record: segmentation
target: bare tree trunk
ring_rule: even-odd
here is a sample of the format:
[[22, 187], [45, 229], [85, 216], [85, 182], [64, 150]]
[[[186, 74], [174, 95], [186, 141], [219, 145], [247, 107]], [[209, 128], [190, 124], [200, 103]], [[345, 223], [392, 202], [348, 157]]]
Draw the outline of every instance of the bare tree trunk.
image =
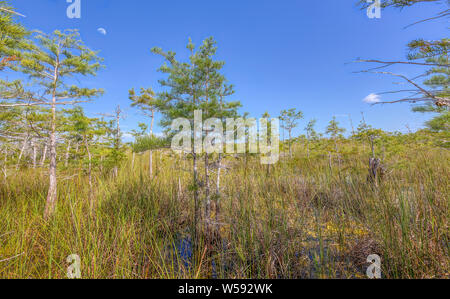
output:
[[21, 149], [18, 159], [16, 166], [16, 169], [19, 169], [20, 164], [23, 154], [26, 149], [26, 148], [28, 141], [28, 136], [25, 137], [22, 147], [21, 148]]
[[209, 154], [205, 152], [205, 214], [206, 226], [208, 233], [210, 229], [211, 215], [211, 207], [210, 188], [210, 184], [209, 163]]
[[283, 154], [282, 157], [284, 157], [285, 151], [285, 129], [284, 122], [281, 118], [282, 137], [282, 145], [283, 143], [282, 154]]
[[335, 145], [335, 147], [336, 155], [338, 159], [338, 167], [340, 171], [341, 168], [341, 157], [339, 152], [338, 141], [337, 143], [337, 138], [334, 139]]
[[47, 219], [52, 216], [54, 212], [57, 199], [57, 175], [56, 171], [57, 165], [57, 153], [56, 149], [57, 145], [56, 140], [56, 99], [57, 98], [53, 97], [52, 114], [52, 118], [50, 140], [50, 154], [49, 177], [49, 187], [46, 204], [44, 215], [44, 218]]
[[332, 156], [330, 151], [329, 153], [329, 162], [330, 174], [334, 173], [333, 172], [332, 161]]
[[371, 144], [372, 158], [375, 159], [375, 147], [373, 135], [372, 137], [371, 135], [369, 139]]
[[380, 178], [379, 174], [381, 173], [382, 175], [383, 171], [383, 168], [381, 164], [381, 160], [376, 158], [370, 158], [369, 163], [369, 174], [368, 181], [373, 183], [375, 187], [378, 187], [378, 181]]
[[[153, 177], [153, 153], [152, 149], [150, 149], [149, 156], [149, 175], [152, 180]], [[153, 140], [153, 135], [154, 117], [154, 111], [152, 110], [151, 121], [150, 132], [150, 136]]]
[[134, 170], [135, 158], [136, 154], [133, 150], [132, 155], [132, 159], [131, 168], [132, 172]]
[[68, 167], [69, 158], [70, 152], [71, 140], [68, 140], [68, 143], [66, 151], [65, 160], [65, 167]]
[[95, 205], [93, 193], [92, 174], [92, 158], [88, 143], [87, 138], [84, 138], [86, 150], [88, 154], [88, 162], [89, 160], [88, 167], [89, 187], [89, 193], [90, 211], [92, 215], [93, 210], [94, 212]]
[[292, 155], [292, 140], [291, 133], [292, 133], [290, 129], [289, 132], [289, 152], [290, 158], [294, 157]]
[[353, 120], [352, 119], [351, 114], [348, 114], [349, 119], [352, 130], [352, 134], [354, 137], [355, 133], [355, 129], [353, 124]]
[[48, 146], [46, 142], [44, 145], [43, 153], [41, 161], [41, 167], [43, 167], [45, 163]]
[[309, 136], [306, 145], [307, 143], [307, 158], [310, 158], [310, 147], [309, 142], [310, 144], [309, 138]]
[[153, 136], [154, 119], [154, 110], [152, 110], [151, 113], [151, 122], [150, 131], [150, 135]]
[[194, 215], [194, 235], [195, 239], [197, 239], [197, 235], [198, 223], [200, 221], [199, 204], [199, 192], [198, 171], [198, 162], [197, 160], [198, 158], [196, 153], [193, 153], [193, 161], [194, 187], [194, 210], [195, 208]]
[[32, 161], [33, 165], [33, 169], [36, 169], [37, 163], [37, 150], [35, 141], [33, 139], [32, 144], [33, 154]]
[[54, 212], [57, 199], [57, 151], [56, 128], [56, 91], [58, 79], [59, 59], [58, 60], [59, 54], [57, 55], [56, 63], [54, 71], [54, 78], [52, 96], [52, 104], [51, 108], [52, 116], [51, 123], [50, 146], [50, 154], [49, 177], [49, 188], [46, 203], [44, 214], [44, 218], [47, 220], [52, 216]]
[[[120, 140], [121, 136], [120, 123], [120, 116], [122, 112], [121, 108], [120, 110], [120, 105], [118, 105], [116, 109], [116, 137], [115, 135], [116, 141], [115, 148], [118, 154], [120, 150], [121, 141]], [[117, 166], [118, 161], [115, 161], [116, 164], [114, 168], [114, 175], [116, 179], [118, 176], [118, 164]]]
[[215, 217], [217, 223], [219, 220], [221, 195], [220, 188], [221, 179], [222, 161], [222, 154], [219, 154], [218, 163], [217, 175], [216, 184], [216, 198]]

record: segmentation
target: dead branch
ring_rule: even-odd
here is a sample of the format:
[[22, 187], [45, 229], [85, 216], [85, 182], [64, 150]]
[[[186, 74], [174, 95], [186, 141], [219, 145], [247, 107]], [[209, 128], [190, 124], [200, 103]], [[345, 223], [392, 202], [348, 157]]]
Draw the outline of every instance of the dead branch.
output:
[[425, 97], [417, 98], [406, 98], [396, 101], [388, 102], [374, 103], [377, 104], [396, 103], [403, 102], [412, 102], [414, 103], [420, 101], [433, 101], [436, 105], [441, 107], [445, 106], [450, 107], [450, 99], [443, 97], [439, 97], [427, 90], [423, 88], [412, 80], [403, 75], [390, 72], [381, 72], [361, 71], [367, 73], [382, 74], [389, 75], [401, 78], [418, 89], [417, 94], [421, 94]]
[[7, 12], [8, 13], [17, 15], [22, 17], [26, 17], [26, 16], [11, 10], [1, 7], [0, 6], [0, 10], [3, 11]]
[[426, 22], [442, 18], [448, 16], [450, 16], [450, 10], [446, 10], [440, 13], [436, 16], [421, 20], [404, 27], [404, 29], [406, 29], [415, 25]]
[[354, 62], [361, 63], [378, 63], [386, 65], [378, 68], [381, 68], [391, 66], [397, 64], [416, 65], [421, 66], [425, 66], [444, 67], [450, 67], [450, 64], [441, 64], [433, 63], [417, 62], [397, 61], [390, 61], [372, 60], [361, 60], [361, 59]]
[[6, 259], [0, 260], [0, 264], [2, 262], [5, 262], [16, 258], [21, 256], [25, 254], [24, 252], [22, 253], [17, 255]]

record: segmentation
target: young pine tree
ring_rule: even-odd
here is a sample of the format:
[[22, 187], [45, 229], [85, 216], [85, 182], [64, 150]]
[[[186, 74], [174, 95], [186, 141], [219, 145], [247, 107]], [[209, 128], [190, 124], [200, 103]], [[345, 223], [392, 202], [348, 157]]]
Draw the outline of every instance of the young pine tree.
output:
[[[141, 88], [140, 94], [138, 96], [133, 88], [129, 92], [129, 97], [132, 102], [131, 106], [139, 108], [143, 114], [151, 119], [150, 126], [150, 138], [153, 139], [153, 130], [154, 126], [155, 114], [158, 109], [158, 103], [154, 92], [151, 88], [147, 89]], [[149, 175], [151, 179], [153, 176], [153, 151], [150, 147], [149, 156]]]
[[[187, 48], [190, 52], [189, 62], [180, 62], [176, 60], [176, 54], [172, 52], [164, 52], [159, 48], [152, 49], [153, 53], [160, 55], [164, 58], [166, 63], [160, 68], [161, 72], [167, 75], [166, 79], [159, 81], [165, 91], [158, 94], [159, 108], [162, 115], [161, 125], [170, 131], [173, 120], [183, 118], [190, 120], [190, 126], [194, 129], [194, 119], [195, 111], [199, 110], [203, 111], [203, 119], [215, 118], [220, 119], [237, 115], [237, 109], [241, 104], [237, 102], [226, 102], [225, 98], [233, 93], [231, 87], [227, 85], [225, 77], [220, 73], [225, 62], [215, 61], [214, 57], [217, 51], [216, 43], [213, 38], [207, 38], [198, 50], [190, 39]], [[199, 211], [200, 205], [199, 179], [198, 164], [199, 158], [203, 151], [203, 146], [190, 142], [195, 145], [188, 150], [193, 158], [193, 184], [195, 207], [195, 230], [200, 217]], [[211, 218], [210, 165], [209, 160], [211, 153], [204, 153], [205, 161], [205, 220], [208, 231]], [[211, 132], [202, 130], [202, 136], [192, 136], [193, 139], [208, 139]]]
[[315, 126], [317, 122], [317, 120], [316, 119], [312, 119], [307, 125], [305, 129], [307, 134], [307, 154], [309, 158], [310, 152], [310, 142], [318, 139], [318, 135], [316, 131], [315, 130]]
[[49, 178], [49, 186], [44, 215], [47, 220], [54, 212], [57, 199], [57, 107], [89, 101], [102, 94], [104, 90], [98, 89], [83, 88], [74, 84], [77, 76], [95, 75], [101, 67], [101, 60], [96, 53], [84, 45], [77, 30], [69, 30], [61, 31], [57, 30], [50, 34], [38, 33], [35, 37], [37, 44], [36, 49], [24, 53], [20, 63], [20, 70], [31, 78], [35, 84], [32, 89], [26, 90], [21, 81], [9, 82], [1, 82], [0, 88], [1, 92], [0, 96], [13, 103], [0, 105], [0, 107], [31, 106], [48, 106], [51, 110], [49, 147], [50, 151]]
[[298, 121], [302, 119], [304, 114], [300, 111], [297, 112], [295, 108], [293, 108], [288, 110], [283, 110], [281, 113], [280, 119], [282, 123], [283, 128], [287, 130], [289, 135], [289, 154], [292, 159], [292, 132], [298, 125]]
[[32, 45], [29, 40], [26, 39], [29, 33], [22, 25], [16, 22], [15, 17], [20, 16], [6, 1], [0, 1], [0, 30], [1, 34], [0, 43], [0, 70], [13, 65], [13, 63], [19, 61], [22, 51], [26, 49], [30, 49]]
[[339, 152], [337, 142], [339, 138], [342, 138], [342, 134], [346, 132], [347, 131], [343, 128], [339, 127], [339, 122], [337, 122], [336, 117], [333, 117], [333, 118], [329, 123], [326, 129], [326, 134], [328, 134], [334, 142], [335, 144], [335, 148], [336, 152]]

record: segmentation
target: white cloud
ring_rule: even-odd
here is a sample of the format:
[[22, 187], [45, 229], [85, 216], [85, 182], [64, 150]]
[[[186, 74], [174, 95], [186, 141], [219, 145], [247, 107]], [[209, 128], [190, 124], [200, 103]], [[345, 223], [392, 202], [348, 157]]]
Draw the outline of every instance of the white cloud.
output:
[[362, 101], [369, 104], [372, 104], [379, 103], [381, 100], [379, 95], [373, 93], [369, 95]]

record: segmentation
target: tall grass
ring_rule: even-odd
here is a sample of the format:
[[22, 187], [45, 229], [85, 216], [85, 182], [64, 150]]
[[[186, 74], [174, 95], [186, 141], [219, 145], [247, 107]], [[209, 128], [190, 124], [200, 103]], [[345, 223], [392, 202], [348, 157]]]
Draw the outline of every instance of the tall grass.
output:
[[168, 152], [156, 153], [156, 177], [150, 180], [145, 156], [136, 158], [135, 167], [131, 170], [131, 159], [123, 164], [117, 178], [99, 171], [94, 178], [96, 209], [90, 212], [88, 182], [85, 174], [61, 170], [56, 214], [48, 223], [42, 218], [47, 188], [47, 178], [44, 170], [20, 170], [0, 184], [0, 278], [66, 278], [68, 255], [77, 254], [81, 259], [82, 278], [365, 278], [367, 256], [378, 253], [382, 259], [382, 273], [384, 278], [432, 278], [449, 276], [449, 152], [428, 148], [402, 154], [403, 163], [397, 168], [399, 156], [393, 155], [386, 163], [390, 171], [377, 188], [367, 180], [367, 155], [355, 153], [341, 158], [340, 162], [332, 161], [331, 169], [328, 156], [313, 155], [308, 159], [302, 147], [297, 147], [293, 159], [285, 157], [269, 173], [256, 157], [250, 157], [247, 164], [243, 158], [227, 157], [226, 162], [230, 169], [222, 176], [221, 206], [215, 243], [211, 246], [202, 233], [198, 239], [193, 237], [194, 211], [190, 170], [191, 161]]

